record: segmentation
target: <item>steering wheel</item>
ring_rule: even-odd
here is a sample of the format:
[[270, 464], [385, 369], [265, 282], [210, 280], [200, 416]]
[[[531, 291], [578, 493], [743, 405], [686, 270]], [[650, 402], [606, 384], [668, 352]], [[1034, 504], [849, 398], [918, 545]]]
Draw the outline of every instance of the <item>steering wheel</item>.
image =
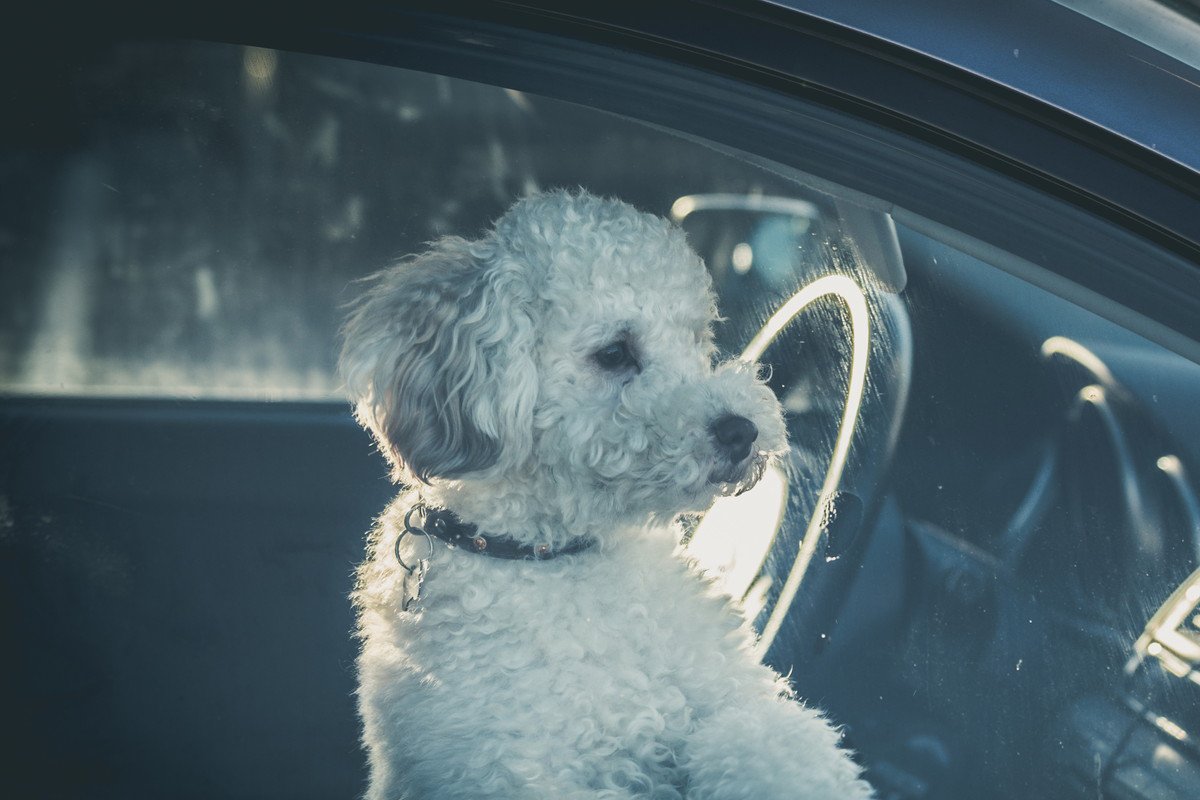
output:
[[[765, 660], [785, 672], [817, 654], [844, 603], [881, 501], [883, 484], [895, 447], [908, 398], [912, 358], [911, 331], [907, 311], [896, 292], [903, 286], [903, 268], [894, 227], [885, 214], [838, 203], [835, 207], [836, 233], [824, 241], [819, 268], [800, 275], [801, 286], [781, 303], [743, 349], [741, 357], [769, 367], [769, 382], [784, 406], [792, 448], [782, 467], [782, 479], [765, 480], [742, 497], [719, 501], [692, 540], [693, 553], [712, 546], [711, 538], [726, 536], [724, 557], [744, 543], [748, 518], [766, 519], [772, 531], [745, 546], [725, 588], [738, 598], [760, 632], [759, 649]], [[709, 520], [724, 517], [726, 503], [743, 509], [736, 527], [715, 533], [705, 529]]]
[[[801, 370], [809, 376], [804, 389], [823, 396], [803, 411], [789, 412], [789, 431], [795, 443], [790, 463], [796, 493], [762, 569], [773, 583], [755, 620], [760, 632], [759, 650], [766, 660], [783, 669], [802, 668], [827, 642], [851, 587], [882, 500], [884, 481], [892, 460], [908, 397], [912, 355], [911, 336], [906, 309], [896, 295], [864, 287], [843, 273], [816, 279], [780, 308], [748, 348], [746, 353], [774, 366], [772, 383], [779, 381], [787, 402], [789, 371]], [[803, 338], [807, 358], [790, 370], [779, 366], [791, 340]], [[771, 345], [762, 345], [766, 335], [772, 337]]]

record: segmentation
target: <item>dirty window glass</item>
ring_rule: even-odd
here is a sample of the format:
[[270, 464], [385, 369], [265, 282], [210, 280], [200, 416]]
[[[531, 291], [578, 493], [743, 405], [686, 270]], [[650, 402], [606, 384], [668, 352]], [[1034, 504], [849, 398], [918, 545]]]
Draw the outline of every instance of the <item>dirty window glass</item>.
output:
[[334, 368], [337, 325], [357, 279], [445, 234], [475, 235], [521, 196], [541, 188], [582, 185], [664, 213], [678, 196], [689, 193], [773, 194], [785, 183], [706, 147], [591, 109], [488, 86], [400, 69], [250, 47], [172, 43], [117, 45], [43, 78], [45, 85], [23, 94], [29, 107], [10, 110], [0, 182], [0, 391], [28, 394], [299, 398], [339, 397]]

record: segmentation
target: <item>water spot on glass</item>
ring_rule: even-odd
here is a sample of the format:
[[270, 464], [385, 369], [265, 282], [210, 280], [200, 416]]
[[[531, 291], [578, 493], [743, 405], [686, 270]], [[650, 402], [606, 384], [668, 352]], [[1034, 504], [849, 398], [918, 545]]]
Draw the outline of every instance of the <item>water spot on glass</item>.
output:
[[196, 314], [199, 319], [210, 320], [216, 315], [219, 304], [219, 298], [212, 269], [206, 266], [197, 269], [195, 273]]

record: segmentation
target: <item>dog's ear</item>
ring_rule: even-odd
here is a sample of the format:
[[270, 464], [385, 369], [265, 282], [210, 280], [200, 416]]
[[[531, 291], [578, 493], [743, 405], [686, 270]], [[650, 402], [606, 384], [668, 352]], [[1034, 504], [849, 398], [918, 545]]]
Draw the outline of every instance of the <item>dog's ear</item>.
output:
[[374, 283], [354, 307], [342, 331], [341, 371], [360, 422], [371, 431], [393, 466], [395, 480], [428, 482], [433, 478], [455, 478], [503, 463], [518, 464], [532, 448], [532, 419], [537, 389], [536, 369], [533, 358], [534, 328], [528, 310], [528, 292], [519, 272], [492, 258], [492, 248], [487, 244], [446, 237], [428, 252], [408, 259], [369, 278]]

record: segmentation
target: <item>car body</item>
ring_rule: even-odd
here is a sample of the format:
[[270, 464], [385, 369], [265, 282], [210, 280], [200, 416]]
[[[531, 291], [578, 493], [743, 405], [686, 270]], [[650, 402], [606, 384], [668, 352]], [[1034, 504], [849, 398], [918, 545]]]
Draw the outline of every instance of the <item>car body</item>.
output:
[[69, 31], [51, 11], [7, 32], [4, 85], [10, 106], [0, 157], [0, 615], [7, 633], [5, 784], [15, 796], [339, 797], [361, 791], [349, 591], [364, 532], [395, 490], [341, 398], [333, 367], [340, 305], [353, 297], [351, 282], [439, 234], [471, 234], [529, 189], [582, 182], [679, 222], [708, 263], [726, 320], [716, 333], [724, 351], [762, 358], [789, 413], [794, 455], [759, 488], [691, 525], [690, 550], [745, 607], [760, 631], [762, 655], [844, 728], [882, 797], [1195, 797], [1200, 790], [1195, 569], [1200, 565], [1200, 416], [1200, 72], [1176, 43], [1200, 42], [1194, 15], [1173, 26], [1174, 47], [1156, 49], [1154, 31], [1120, 32], [1084, 3], [670, 2], [654, 4], [344, 3], [321, 9], [216, 3], [168, 10], [136, 5], [74, 12]]

